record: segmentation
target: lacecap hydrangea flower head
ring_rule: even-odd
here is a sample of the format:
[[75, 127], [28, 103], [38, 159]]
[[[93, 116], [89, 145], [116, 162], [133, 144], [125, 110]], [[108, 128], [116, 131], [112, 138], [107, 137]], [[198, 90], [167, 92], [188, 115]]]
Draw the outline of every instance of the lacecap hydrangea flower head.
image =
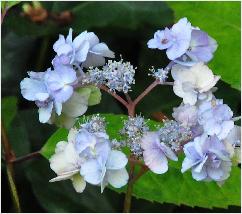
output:
[[[73, 38], [73, 32], [71, 28], [67, 36], [60, 35], [58, 40], [54, 43], [53, 48], [56, 55], [52, 61], [53, 68], [49, 68], [43, 72], [28, 72], [29, 77], [22, 80], [20, 84], [21, 92], [24, 98], [35, 103], [39, 109], [39, 122], [54, 124], [69, 129], [67, 141], [57, 142], [54, 153], [49, 160], [51, 169], [56, 173], [56, 177], [49, 181], [52, 182], [70, 179], [76, 191], [80, 193], [84, 191], [87, 184], [100, 186], [102, 192], [108, 184], [118, 189], [129, 183], [133, 184], [140, 175], [135, 176], [134, 167], [137, 162], [141, 167], [141, 173], [144, 173], [145, 169], [157, 174], [169, 173], [169, 162], [178, 161], [181, 157], [180, 152], [185, 154], [181, 168], [181, 174], [190, 171], [194, 180], [201, 181], [215, 181], [220, 185], [228, 179], [233, 165], [237, 165], [240, 161], [240, 126], [235, 125], [236, 118], [230, 107], [221, 99], [217, 99], [214, 93], [217, 89], [216, 85], [221, 77], [214, 74], [207, 64], [213, 57], [218, 46], [216, 40], [197, 27], [193, 27], [187, 18], [182, 18], [170, 28], [158, 30], [146, 45], [151, 49], [165, 50], [170, 63], [164, 68], [150, 68], [151, 76], [156, 80], [133, 101], [128, 93], [135, 83], [136, 68], [129, 62], [122, 59], [118, 61], [109, 59], [106, 63], [106, 58], [114, 58], [114, 54], [105, 43], [99, 41], [95, 33], [85, 31]], [[160, 126], [151, 128], [147, 120], [140, 115], [136, 115], [136, 105], [157, 85], [170, 85], [174, 93], [181, 99], [181, 103], [173, 108], [172, 117], [164, 117]], [[112, 127], [112, 132], [107, 128], [109, 122], [99, 115], [94, 115], [84, 122], [78, 118], [85, 113], [89, 106], [98, 104], [101, 100], [101, 90], [108, 92], [128, 110], [127, 120], [117, 122], [122, 123], [122, 127], [119, 131]], [[130, 163], [130, 178], [126, 169], [127, 163]], [[123, 151], [129, 149], [129, 158]], [[117, 138], [113, 137], [115, 129]], [[172, 83], [167, 81], [173, 79]]]

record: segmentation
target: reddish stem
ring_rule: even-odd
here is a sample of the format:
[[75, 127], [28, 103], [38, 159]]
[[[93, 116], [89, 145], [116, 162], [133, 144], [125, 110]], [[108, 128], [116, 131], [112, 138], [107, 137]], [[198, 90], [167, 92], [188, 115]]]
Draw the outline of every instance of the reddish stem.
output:
[[134, 101], [134, 105], [136, 106], [148, 93], [160, 83], [159, 80], [156, 80], [144, 90]]
[[19, 163], [24, 161], [27, 160], [37, 157], [41, 156], [40, 155], [40, 151], [35, 151], [37, 152], [30, 153], [24, 156], [10, 160], [11, 163]]
[[110, 94], [121, 103], [128, 109], [128, 103], [121, 97], [115, 93], [109, 90], [109, 88], [103, 85], [99, 86], [100, 89]]

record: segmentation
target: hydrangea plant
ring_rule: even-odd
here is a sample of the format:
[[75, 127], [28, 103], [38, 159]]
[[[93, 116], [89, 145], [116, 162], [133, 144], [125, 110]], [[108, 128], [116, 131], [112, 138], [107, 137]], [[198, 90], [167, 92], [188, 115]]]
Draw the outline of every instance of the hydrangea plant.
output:
[[[124, 209], [125, 213], [130, 210], [132, 187], [135, 181], [147, 171], [157, 174], [163, 174], [169, 172], [169, 163], [182, 159], [181, 174], [190, 171], [194, 180], [202, 182], [215, 182], [221, 186], [229, 177], [232, 166], [240, 163], [240, 127], [233, 123], [239, 118], [234, 116], [230, 107], [214, 96], [215, 86], [221, 77], [214, 74], [207, 64], [211, 59], [218, 46], [216, 40], [197, 27], [193, 26], [186, 18], [182, 18], [170, 28], [165, 28], [154, 33], [154, 37], [147, 42], [147, 47], [153, 49], [166, 50], [167, 58], [172, 61], [164, 68], [156, 68], [152, 67], [150, 75], [155, 79], [153, 83], [139, 95], [136, 99], [132, 100], [128, 93], [135, 82], [134, 78], [136, 69], [130, 62], [125, 62], [122, 58], [118, 61], [112, 60], [114, 54], [105, 43], [100, 42], [96, 34], [85, 31], [73, 38], [71, 28], [67, 37], [60, 35], [58, 40], [54, 43], [53, 48], [56, 55], [52, 61], [52, 67], [43, 72], [28, 71], [29, 76], [21, 81], [20, 86], [23, 97], [30, 101], [34, 101], [39, 110], [39, 122], [44, 123], [50, 123], [68, 129], [68, 136], [66, 140], [55, 142], [55, 146], [49, 158], [50, 168], [56, 173], [56, 177], [50, 179], [50, 183], [70, 179], [76, 192], [83, 193], [87, 184], [100, 186], [101, 193], [108, 184], [115, 188], [120, 188], [127, 185]], [[154, 88], [159, 85], [170, 85], [176, 95], [182, 99], [181, 104], [173, 108], [172, 119], [167, 117], [156, 127], [151, 128], [142, 116], [136, 114], [135, 109], [138, 103]], [[87, 112], [88, 106], [97, 105], [101, 99], [100, 89], [107, 92], [127, 109], [128, 116], [121, 129], [114, 133], [107, 129], [108, 122], [101, 114], [93, 115], [84, 120], [78, 118]], [[135, 174], [135, 165], [141, 165], [140, 173]], [[174, 81], [168, 82], [169, 75]], [[126, 168], [129, 162], [129, 174]]]

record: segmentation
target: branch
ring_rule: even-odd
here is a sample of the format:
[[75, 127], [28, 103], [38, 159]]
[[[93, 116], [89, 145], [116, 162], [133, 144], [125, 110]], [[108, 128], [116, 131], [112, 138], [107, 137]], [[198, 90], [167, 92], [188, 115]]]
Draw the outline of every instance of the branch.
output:
[[6, 167], [7, 171], [7, 176], [11, 194], [13, 202], [16, 212], [21, 212], [19, 198], [15, 182], [14, 176], [13, 165], [11, 162], [11, 160], [15, 159], [15, 155], [11, 148], [11, 147], [8, 140], [6, 132], [2, 123], [1, 127], [2, 143], [5, 154]]
[[134, 101], [134, 105], [136, 106], [148, 93], [160, 83], [159, 80], [156, 80], [144, 90]]
[[37, 152], [30, 153], [24, 156], [10, 160], [11, 163], [19, 163], [33, 158], [41, 156], [40, 155], [40, 151], [35, 151]]
[[108, 93], [116, 99], [121, 103], [128, 109], [128, 103], [121, 97], [115, 93], [109, 90], [108, 87], [107, 87], [103, 85], [99, 86], [100, 89]]

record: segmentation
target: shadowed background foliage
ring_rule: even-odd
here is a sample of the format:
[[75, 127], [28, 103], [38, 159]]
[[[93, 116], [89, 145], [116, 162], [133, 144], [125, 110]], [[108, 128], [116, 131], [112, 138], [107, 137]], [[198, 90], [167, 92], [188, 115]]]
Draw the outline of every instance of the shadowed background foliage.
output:
[[[2, 43], [1, 47], [2, 55], [2, 76], [1, 80], [2, 86], [2, 118], [8, 134], [9, 140], [12, 145], [17, 157], [40, 149], [57, 127], [38, 122], [38, 114], [34, 104], [23, 99], [20, 92], [19, 83], [27, 75], [26, 71], [43, 71], [51, 66], [51, 61], [54, 56], [52, 46], [60, 33], [66, 35], [71, 26], [76, 34], [85, 30], [92, 31], [116, 53], [116, 60], [121, 53], [123, 59], [130, 61], [133, 65], [138, 67], [136, 77], [136, 84], [130, 94], [134, 98], [148, 86], [153, 79], [147, 75], [150, 66], [163, 67], [168, 63], [164, 52], [148, 49], [146, 44], [155, 31], [166, 26], [170, 26], [181, 17], [187, 16], [192, 23], [202, 28], [217, 40], [220, 46], [211, 65], [215, 73], [221, 74], [223, 80], [218, 83], [218, 90], [215, 95], [229, 105], [234, 112], [235, 116], [240, 115], [240, 86], [240, 2], [101, 2], [41, 2], [41, 6], [24, 12], [23, 7], [26, 2], [21, 2], [10, 9], [5, 16], [2, 26]], [[15, 165], [15, 175], [21, 206], [23, 212], [122, 212], [124, 196], [107, 188], [101, 196], [99, 187], [88, 186], [84, 193], [80, 194], [75, 193], [68, 181], [51, 184], [47, 182], [54, 174], [50, 169], [47, 161], [43, 157]], [[172, 88], [168, 86], [156, 87], [139, 105], [137, 111], [146, 117], [152, 118], [152, 113], [161, 111], [170, 116], [174, 106], [178, 106], [181, 100], [172, 93]], [[140, 199], [133, 199], [132, 212], [240, 212], [240, 206], [230, 206], [226, 209], [207, 209], [198, 207], [178, 206], [172, 204], [151, 202]], [[102, 100], [100, 104], [89, 108], [86, 114], [91, 114], [96, 112], [105, 113], [126, 114], [125, 109], [108, 95], [102, 92]], [[14, 212], [7, 182], [5, 164], [2, 159], [1, 165], [2, 179], [2, 212]], [[211, 22], [206, 22], [206, 16]]]

